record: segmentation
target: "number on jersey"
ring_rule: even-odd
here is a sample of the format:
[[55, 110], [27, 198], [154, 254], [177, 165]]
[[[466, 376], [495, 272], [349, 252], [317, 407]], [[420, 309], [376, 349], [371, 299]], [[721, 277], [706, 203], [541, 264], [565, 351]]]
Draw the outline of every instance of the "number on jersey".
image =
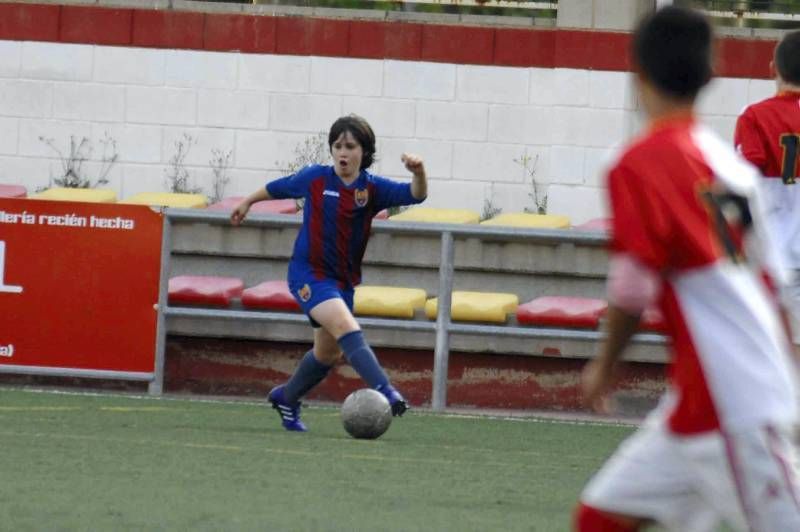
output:
[[752, 217], [747, 198], [727, 192], [717, 192], [707, 189], [701, 195], [711, 215], [714, 228], [714, 233], [723, 251], [733, 263], [739, 263], [744, 261], [743, 238], [744, 234], [752, 224]]
[[800, 134], [795, 134], [783, 134], [780, 139], [780, 143], [783, 148], [783, 156], [781, 176], [784, 184], [795, 184], [795, 180], [798, 175], [798, 159], [800, 156]]

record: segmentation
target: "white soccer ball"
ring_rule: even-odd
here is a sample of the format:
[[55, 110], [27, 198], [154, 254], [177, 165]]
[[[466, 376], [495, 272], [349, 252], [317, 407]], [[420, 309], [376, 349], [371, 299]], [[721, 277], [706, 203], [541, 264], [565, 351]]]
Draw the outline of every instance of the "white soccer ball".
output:
[[359, 439], [375, 439], [381, 436], [390, 426], [392, 419], [391, 407], [385, 396], [376, 390], [366, 388], [353, 391], [345, 400], [341, 408], [341, 415], [344, 428], [352, 437]]

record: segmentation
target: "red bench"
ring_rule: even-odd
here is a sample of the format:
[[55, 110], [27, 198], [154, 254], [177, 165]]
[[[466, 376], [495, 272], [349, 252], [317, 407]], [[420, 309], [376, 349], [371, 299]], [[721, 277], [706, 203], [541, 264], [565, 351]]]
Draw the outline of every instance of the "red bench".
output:
[[594, 231], [610, 231], [611, 227], [611, 218], [597, 218], [572, 227], [577, 230]]
[[245, 285], [241, 279], [230, 277], [206, 276], [192, 276], [188, 275], [174, 277], [169, 280], [169, 303], [223, 307], [230, 306], [232, 299], [241, 297]]
[[519, 324], [559, 327], [580, 328], [597, 328], [600, 320], [607, 308], [607, 302], [601, 299], [561, 296], [543, 296], [518, 306], [516, 317]]
[[9, 198], [23, 198], [27, 197], [27, 191], [25, 187], [20, 185], [8, 185], [0, 184], [0, 197]]
[[300, 306], [290, 292], [286, 281], [267, 281], [244, 290], [241, 297], [242, 306], [252, 309], [260, 309], [286, 311], [300, 311]]
[[[297, 211], [297, 205], [294, 199], [279, 199], [262, 201], [253, 204], [250, 209], [250, 214], [295, 214]], [[221, 200], [207, 207], [208, 210], [230, 212], [242, 201], [243, 197], [229, 197]]]

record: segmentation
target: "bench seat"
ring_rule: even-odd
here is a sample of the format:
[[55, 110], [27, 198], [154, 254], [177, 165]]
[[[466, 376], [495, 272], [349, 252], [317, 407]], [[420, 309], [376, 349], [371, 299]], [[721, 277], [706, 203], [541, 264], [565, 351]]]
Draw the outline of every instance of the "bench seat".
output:
[[9, 198], [25, 198], [27, 195], [27, 190], [25, 186], [19, 185], [4, 184], [0, 184], [0, 197]]
[[354, 305], [355, 314], [386, 317], [413, 318], [416, 310], [424, 308], [427, 296], [426, 292], [422, 289], [384, 286], [359, 286], [355, 288]]
[[241, 297], [244, 286], [242, 279], [231, 277], [187, 275], [174, 277], [169, 280], [169, 303], [222, 307], [230, 306], [232, 299]]
[[420, 207], [413, 207], [388, 218], [393, 221], [416, 222], [437, 223], [470, 224], [477, 224], [480, 220], [480, 214], [474, 211], [463, 209], [447, 209]]
[[247, 288], [242, 292], [241, 299], [242, 306], [249, 309], [255, 309], [300, 312], [301, 308], [289, 290], [288, 283], [284, 280], [273, 280], [263, 282], [255, 286]]
[[[249, 212], [251, 214], [295, 214], [297, 211], [297, 205], [294, 199], [276, 199], [257, 202], [252, 205]], [[232, 212], [235, 207], [245, 198], [242, 197], [229, 197], [221, 200], [208, 206], [207, 209], [213, 211]]]
[[562, 229], [569, 228], [571, 224], [569, 217], [560, 215], [525, 213], [503, 213], [481, 222], [481, 225], [492, 226], [518, 227], [529, 228], [554, 229]]
[[56, 187], [37, 193], [32, 196], [33, 199], [38, 199], [60, 201], [67, 201], [97, 203], [113, 203], [117, 201], [116, 193], [110, 189], [101, 189], [65, 188]]
[[601, 318], [606, 311], [608, 306], [607, 302], [601, 299], [563, 296], [543, 296], [520, 305], [517, 310], [516, 317], [519, 324], [553, 327], [584, 328], [597, 329]]
[[205, 208], [207, 205], [207, 198], [201, 194], [175, 193], [149, 192], [143, 192], [125, 199], [119, 203], [178, 208]]
[[[505, 323], [509, 314], [513, 314], [516, 310], [519, 302], [518, 295], [507, 293], [480, 292], [466, 291], [454, 291], [452, 295], [451, 310], [451, 320], [456, 321], [463, 321]], [[438, 298], [432, 298], [425, 303], [425, 314], [430, 319], [435, 319], [438, 314]]]

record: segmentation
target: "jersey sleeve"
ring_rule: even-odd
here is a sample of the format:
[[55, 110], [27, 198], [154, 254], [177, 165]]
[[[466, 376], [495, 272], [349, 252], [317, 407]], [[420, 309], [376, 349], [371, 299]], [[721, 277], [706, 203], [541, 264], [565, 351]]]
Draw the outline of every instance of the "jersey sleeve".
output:
[[373, 182], [375, 186], [376, 197], [375, 204], [375, 211], [379, 211], [385, 209], [398, 206], [417, 204], [421, 203], [424, 199], [416, 199], [411, 193], [411, 183], [406, 183], [398, 182], [379, 176], [373, 176]]
[[748, 108], [741, 114], [737, 120], [734, 137], [734, 143], [738, 152], [750, 162], [764, 172], [767, 159], [767, 152], [757, 126], [757, 122], [750, 108]]
[[667, 266], [669, 254], [669, 221], [664, 208], [655, 191], [646, 189], [646, 181], [629, 168], [622, 166], [618, 166], [610, 172], [608, 180], [608, 189], [611, 211], [612, 224], [610, 248], [615, 253], [629, 254], [646, 266], [657, 272], [664, 270]]
[[303, 168], [294, 174], [276, 179], [266, 185], [266, 189], [272, 199], [286, 199], [290, 198], [295, 199], [305, 197], [310, 183], [314, 178], [318, 177], [325, 168], [319, 165], [310, 165]]

